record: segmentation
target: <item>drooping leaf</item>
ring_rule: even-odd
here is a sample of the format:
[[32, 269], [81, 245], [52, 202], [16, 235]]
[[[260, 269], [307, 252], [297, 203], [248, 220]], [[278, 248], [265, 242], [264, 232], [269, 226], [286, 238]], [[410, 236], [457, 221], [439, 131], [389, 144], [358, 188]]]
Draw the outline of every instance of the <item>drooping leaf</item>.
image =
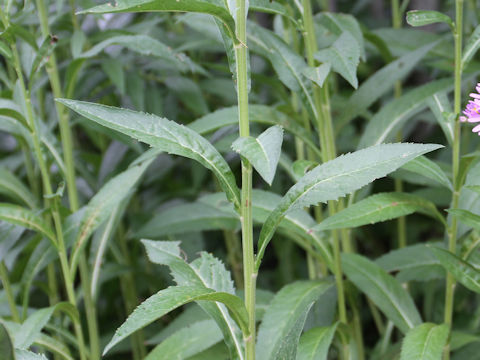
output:
[[222, 340], [223, 337], [221, 332], [216, 323], [212, 320], [202, 320], [204, 321], [195, 322], [190, 326], [183, 328], [164, 340], [151, 351], [145, 359], [146, 360], [159, 360], [184, 359], [199, 353]]
[[16, 205], [4, 203], [0, 203], [0, 219], [13, 224], [22, 226], [26, 228], [40, 233], [45, 236], [56, 246], [56, 238], [54, 233], [50, 225], [45, 222], [43, 218], [32, 211]]
[[149, 144], [157, 149], [196, 160], [214, 172], [218, 179], [229, 200], [233, 202], [239, 209], [239, 192], [231, 169], [215, 148], [204, 138], [194, 131], [169, 120], [152, 115], [108, 106], [85, 102], [63, 99], [58, 101], [87, 118], [109, 128], [116, 130]]
[[406, 20], [408, 24], [415, 27], [428, 25], [436, 23], [445, 23], [453, 29], [454, 25], [452, 20], [449, 16], [437, 11], [429, 10], [413, 10], [407, 12]]
[[340, 197], [344, 196], [393, 171], [418, 156], [441, 147], [440, 145], [406, 144], [382, 144], [341, 156], [333, 160], [318, 166], [309, 172], [292, 187], [288, 191], [279, 204], [267, 219], [260, 233], [256, 264], [256, 268], [259, 268], [264, 252], [278, 225], [287, 212], [306, 207], [331, 200], [336, 200]]
[[443, 349], [447, 342], [449, 331], [447, 324], [438, 325], [431, 323], [424, 323], [408, 331], [403, 341], [400, 360], [409, 360], [413, 359], [420, 360], [441, 360], [442, 358]]
[[362, 256], [355, 254], [342, 254], [342, 266], [345, 273], [349, 280], [353, 282], [357, 288], [367, 295], [374, 304], [404, 333], [418, 325], [422, 322], [421, 318], [410, 295], [402, 286], [398, 281], [373, 262]]
[[264, 316], [258, 332], [257, 348], [257, 357], [260, 359], [270, 360], [283, 359], [295, 359], [296, 355], [299, 338], [308, 312], [313, 304], [332, 284], [325, 282], [302, 281], [287, 285], [278, 292], [273, 299]]
[[453, 191], [453, 186], [443, 170], [441, 169], [439, 165], [431, 160], [424, 156], [420, 156], [401, 167], [402, 169], [419, 174], [440, 184]]
[[172, 286], [156, 293], [140, 304], [121, 326], [117, 330], [112, 338], [105, 348], [103, 354], [105, 355], [111, 348], [136, 331], [148, 325], [174, 309], [193, 301], [203, 301], [221, 302], [227, 306], [232, 316], [248, 335], [248, 316], [242, 300], [234, 295], [223, 292], [216, 292], [213, 290], [205, 287], [183, 286]]
[[319, 50], [315, 55], [315, 59], [321, 62], [330, 64], [333, 70], [338, 73], [352, 85], [356, 90], [358, 86], [358, 80], [356, 75], [357, 67], [359, 63], [360, 51], [357, 41], [349, 32], [344, 32], [333, 44], [330, 48]]
[[[141, 240], [146, 248], [149, 259], [155, 263], [169, 266], [170, 270], [175, 282], [180, 286], [199, 288], [207, 288], [234, 296], [234, 287], [230, 275], [221, 261], [217, 259], [210, 254], [202, 252], [199, 258], [188, 264], [181, 256], [181, 251], [179, 246], [179, 242]], [[235, 359], [243, 359], [242, 339], [240, 330], [234, 320], [229, 314], [224, 305], [212, 302], [199, 302], [198, 304], [213, 318], [223, 333], [225, 342], [230, 350], [230, 356]]]
[[272, 126], [266, 130], [256, 138], [250, 137], [239, 137], [232, 145], [233, 149], [248, 160], [267, 183], [271, 186], [275, 174], [277, 165], [280, 157], [282, 141], [283, 141], [283, 129], [279, 126]]
[[308, 67], [303, 70], [303, 75], [305, 76], [319, 86], [322, 87], [331, 69], [331, 64], [328, 62], [326, 62], [317, 67]]
[[6, 360], [15, 360], [14, 349], [12, 341], [6, 327], [0, 322], [0, 352], [4, 358]]
[[95, 14], [114, 13], [137, 12], [191, 12], [208, 14], [216, 17], [221, 20], [227, 29], [230, 36], [238, 43], [235, 33], [235, 22], [228, 10], [224, 5], [221, 0], [184, 0], [180, 1], [174, 0], [118, 0], [113, 4], [109, 3], [97, 6], [80, 12], [80, 14]]
[[0, 193], [6, 195], [15, 199], [20, 200], [32, 209], [36, 207], [37, 202], [35, 198], [28, 188], [12, 173], [6, 169], [0, 167]]
[[464, 49], [461, 64], [462, 62], [462, 68], [465, 68], [478, 50], [480, 46], [480, 25], [478, 25], [475, 29], [474, 31], [467, 41]]
[[383, 107], [368, 123], [360, 140], [358, 148], [361, 148], [385, 142], [392, 141], [397, 132], [407, 120], [427, 107], [427, 100], [433, 95], [440, 91], [446, 91], [453, 87], [453, 80], [449, 79], [436, 80], [416, 88], [402, 96], [392, 101]]
[[452, 108], [449, 100], [445, 92], [440, 92], [433, 95], [427, 102], [430, 108], [446, 137], [449, 144], [453, 144], [455, 118], [449, 115], [454, 113], [452, 113]]
[[454, 216], [461, 222], [470, 227], [477, 230], [480, 230], [480, 216], [471, 212], [471, 211], [466, 210], [462, 209], [448, 209], [447, 211]]
[[455, 277], [455, 279], [461, 283], [473, 292], [480, 293], [480, 271], [475, 268], [471, 265], [456, 255], [444, 249], [436, 247], [430, 247], [444, 268]]
[[393, 193], [379, 193], [357, 202], [329, 217], [313, 229], [318, 231], [356, 227], [389, 220], [417, 212], [423, 213], [436, 219], [446, 224], [444, 218], [438, 211], [433, 203], [420, 197], [406, 193], [395, 192]]
[[323, 327], [316, 327], [311, 329], [303, 334], [300, 339], [296, 360], [327, 360], [328, 352], [332, 342], [338, 323], [332, 324], [334, 325]]
[[430, 43], [407, 54], [385, 66], [376, 72], [360, 85], [357, 91], [355, 91], [342, 108], [344, 110], [336, 120], [337, 129], [339, 129], [360, 113], [364, 111], [378, 99], [393, 88], [395, 82], [407, 76], [410, 72], [417, 64], [437, 43]]

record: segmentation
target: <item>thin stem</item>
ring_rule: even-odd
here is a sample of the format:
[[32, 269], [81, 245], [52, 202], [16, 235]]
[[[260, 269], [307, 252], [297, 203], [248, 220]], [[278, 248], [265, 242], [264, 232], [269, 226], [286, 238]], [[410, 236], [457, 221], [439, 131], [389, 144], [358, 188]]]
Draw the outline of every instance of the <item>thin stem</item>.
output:
[[12, 316], [12, 318], [15, 322], [19, 323], [20, 321], [20, 317], [15, 302], [15, 298], [13, 293], [11, 287], [8, 275], [8, 271], [3, 260], [0, 263], [0, 279], [3, 285], [5, 291]]
[[[462, 47], [463, 25], [463, 0], [456, 0], [456, 16], [454, 36], [455, 46], [455, 69], [454, 92], [454, 113], [458, 116], [461, 109], [461, 82], [462, 70], [461, 65]], [[461, 185], [458, 178], [460, 158], [460, 138], [461, 132], [460, 123], [457, 119], [455, 123], [452, 156], [452, 166], [453, 184], [454, 190], [452, 196], [451, 208], [457, 208], [459, 201], [459, 194]], [[444, 322], [451, 327], [452, 323], [455, 281], [454, 277], [448, 272], [447, 274], [444, 315]], [[452, 217], [451, 225], [448, 231], [448, 247], [450, 252], [455, 253], [457, 242], [457, 222], [456, 217]], [[450, 346], [448, 345], [445, 350], [443, 359], [448, 360], [450, 357]]]
[[[253, 227], [251, 202], [252, 196], [252, 165], [243, 157], [241, 166], [242, 174], [241, 207], [240, 211], [241, 215], [242, 237], [245, 293], [245, 303], [249, 318], [249, 335], [245, 340], [245, 353], [247, 360], [255, 360], [255, 295], [256, 279], [257, 275], [254, 268]], [[245, 0], [241, 0], [237, 2], [236, 25], [236, 35], [240, 43], [235, 46], [237, 81], [237, 89], [239, 120], [239, 135], [242, 137], [248, 137], [250, 133], [249, 127], [248, 104], [248, 86], [246, 34], [246, 23], [247, 9]]]

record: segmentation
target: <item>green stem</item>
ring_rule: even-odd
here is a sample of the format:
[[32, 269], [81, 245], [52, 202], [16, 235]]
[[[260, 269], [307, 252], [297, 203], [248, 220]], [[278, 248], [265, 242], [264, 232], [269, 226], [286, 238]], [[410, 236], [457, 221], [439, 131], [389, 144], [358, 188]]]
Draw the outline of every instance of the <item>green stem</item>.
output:
[[[463, 24], [463, 0], [456, 0], [456, 16], [454, 36], [455, 46], [455, 69], [454, 92], [454, 111], [458, 118], [461, 108], [461, 82], [462, 70], [461, 66], [462, 48]], [[458, 120], [455, 122], [452, 157], [452, 168], [453, 184], [454, 190], [452, 196], [451, 208], [458, 208], [459, 196], [461, 185], [458, 179], [460, 158], [460, 138], [461, 132], [460, 123]], [[444, 321], [448, 326], [452, 327], [452, 322], [454, 298], [455, 278], [449, 273], [447, 273], [444, 314]], [[448, 248], [451, 253], [456, 253], [457, 237], [457, 218], [452, 216], [451, 225], [448, 231]], [[446, 360], [450, 359], [450, 346], [445, 347], [444, 358]]]
[[16, 308], [15, 298], [13, 293], [11, 287], [8, 275], [8, 271], [3, 260], [0, 263], [0, 279], [3, 285], [7, 298], [7, 300], [9, 305], [13, 320], [18, 323], [20, 322], [20, 318], [17, 307]]
[[[255, 360], [255, 291], [257, 274], [254, 267], [253, 229], [252, 210], [251, 204], [252, 194], [252, 165], [243, 157], [241, 166], [242, 174], [241, 207], [240, 211], [241, 219], [244, 274], [245, 296], [245, 303], [249, 318], [249, 335], [245, 340], [245, 352], [246, 360]], [[241, 0], [237, 2], [236, 25], [236, 35], [240, 43], [235, 45], [236, 66], [237, 78], [237, 89], [239, 120], [239, 133], [240, 137], [248, 137], [250, 133], [248, 110], [248, 89], [247, 54], [246, 19], [247, 15], [246, 0]]]

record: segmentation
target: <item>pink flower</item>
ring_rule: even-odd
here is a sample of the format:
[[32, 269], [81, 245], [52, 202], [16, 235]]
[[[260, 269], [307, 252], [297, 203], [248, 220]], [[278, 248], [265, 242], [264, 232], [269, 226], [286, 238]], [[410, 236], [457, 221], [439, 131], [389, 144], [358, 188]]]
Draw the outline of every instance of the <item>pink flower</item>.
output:
[[[463, 113], [466, 116], [459, 116], [459, 120], [463, 122], [477, 123], [480, 122], [480, 83], [477, 83], [476, 89], [477, 93], [472, 93], [468, 95], [474, 99], [469, 101]], [[480, 137], [480, 125], [476, 125], [471, 131], [477, 133]]]

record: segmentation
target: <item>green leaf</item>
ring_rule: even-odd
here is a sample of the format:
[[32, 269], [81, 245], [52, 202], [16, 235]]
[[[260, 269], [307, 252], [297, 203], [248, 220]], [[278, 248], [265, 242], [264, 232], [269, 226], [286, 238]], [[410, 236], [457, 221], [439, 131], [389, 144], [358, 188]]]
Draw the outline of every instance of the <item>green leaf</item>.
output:
[[13, 204], [0, 203], [0, 219], [12, 224], [19, 225], [31, 230], [35, 231], [45, 236], [56, 246], [56, 238], [54, 233], [49, 224], [45, 222], [43, 218], [39, 216], [34, 212]]
[[444, 268], [455, 277], [455, 279], [461, 283], [473, 292], [480, 293], [480, 271], [475, 268], [471, 265], [456, 255], [444, 249], [436, 247], [430, 247]]
[[141, 238], [159, 239], [167, 235], [185, 233], [195, 231], [200, 231], [222, 229], [228, 229], [233, 230], [238, 228], [239, 222], [238, 215], [233, 211], [226, 211], [202, 202], [191, 203], [179, 205], [154, 215], [148, 222], [139, 229], [135, 236]]
[[[202, 252], [199, 258], [188, 264], [181, 256], [181, 250], [179, 246], [179, 242], [165, 241], [157, 241], [141, 240], [146, 248], [149, 259], [155, 263], [169, 266], [170, 270], [175, 282], [180, 286], [199, 288], [209, 288], [219, 292], [231, 294], [233, 296], [235, 292], [231, 278], [223, 263], [208, 253]], [[224, 339], [230, 351], [230, 354], [233, 359], [243, 359], [242, 339], [240, 330], [234, 320], [228, 313], [224, 305], [216, 303], [199, 302], [200, 307], [214, 319], [224, 335]]]
[[360, 140], [358, 148], [370, 146], [394, 140], [396, 133], [408, 119], [422, 110], [427, 107], [427, 100], [433, 95], [440, 91], [446, 91], [453, 87], [453, 79], [440, 79], [418, 87], [410, 91], [401, 97], [394, 100], [382, 107], [380, 111], [369, 121]]
[[63, 99], [56, 100], [89, 119], [109, 128], [113, 129], [147, 143], [160, 150], [196, 160], [214, 172], [218, 179], [229, 200], [233, 202], [236, 208], [240, 208], [239, 191], [233, 173], [228, 165], [211, 143], [194, 131], [172, 121], [149, 114], [92, 103]]
[[4, 168], [0, 167], [0, 193], [10, 197], [17, 200], [20, 200], [26, 205], [32, 209], [37, 206], [37, 202], [35, 198], [28, 188], [11, 172]]
[[443, 349], [447, 342], [449, 332], [449, 328], [446, 324], [438, 325], [431, 323], [424, 323], [408, 331], [403, 341], [400, 360], [441, 360], [442, 358]]
[[356, 90], [358, 86], [358, 80], [356, 75], [357, 67], [359, 63], [360, 55], [360, 49], [356, 39], [348, 32], [344, 32], [333, 44], [330, 48], [319, 50], [315, 55], [315, 59], [323, 63], [329, 63], [334, 71], [338, 73], [352, 85]]
[[328, 352], [332, 342], [338, 323], [332, 324], [334, 325], [323, 327], [316, 327], [311, 329], [303, 334], [300, 339], [296, 360], [327, 360]]
[[197, 354], [207, 349], [223, 339], [223, 335], [217, 325], [213, 320], [203, 320], [195, 323], [176, 332], [170, 336], [152, 350], [144, 360], [161, 360], [184, 359]]
[[389, 220], [417, 212], [423, 213], [437, 219], [446, 225], [446, 222], [433, 203], [420, 197], [406, 193], [395, 192], [393, 193], [382, 193], [376, 194], [351, 205], [326, 219], [313, 229], [317, 231], [357, 227], [384, 221]]
[[465, 46], [463, 50], [463, 54], [461, 64], [462, 62], [462, 68], [465, 68], [478, 50], [480, 46], [480, 25], [478, 25], [475, 29], [474, 31], [467, 41]]
[[279, 126], [272, 126], [266, 130], [256, 138], [250, 137], [240, 137], [232, 144], [232, 148], [251, 163], [255, 169], [268, 184], [271, 185], [274, 177], [280, 156], [283, 137], [283, 129]]
[[264, 316], [258, 332], [257, 347], [256, 345], [258, 359], [270, 360], [279, 359], [295, 359], [298, 343], [305, 321], [307, 315], [312, 305], [332, 285], [326, 282], [304, 281], [300, 281], [285, 286], [274, 297]]
[[339, 129], [365, 110], [382, 96], [393, 89], [395, 82], [404, 78], [411, 72], [422, 58], [438, 43], [437, 42], [428, 44], [417, 49], [388, 64], [376, 72], [365, 81], [361, 85], [352, 95], [342, 107], [344, 110], [336, 120], [336, 127]]
[[437, 23], [445, 23], [449, 25], [452, 30], [454, 29], [454, 25], [452, 19], [448, 16], [440, 12], [431, 10], [413, 10], [407, 12], [406, 20], [408, 24], [415, 27], [427, 25]]
[[431, 98], [427, 100], [429, 107], [443, 131], [447, 140], [449, 144], [453, 144], [454, 130], [454, 125], [456, 120], [454, 115], [452, 112], [452, 108], [449, 100], [445, 92], [441, 92], [434, 94]]
[[32, 87], [33, 78], [39, 73], [39, 69], [46, 64], [49, 60], [49, 58], [56, 46], [58, 39], [52, 36], [47, 36], [44, 40], [41, 46], [37, 52], [32, 64], [29, 74], [29, 86]]
[[80, 254], [85, 246], [89, 237], [101, 224], [107, 220], [118, 205], [127, 197], [153, 160], [153, 157], [137, 165], [132, 166], [108, 181], [94, 196], [85, 207], [75, 241], [71, 257], [71, 270], [74, 274], [79, 258]]
[[79, 14], [95, 14], [114, 13], [137, 12], [187, 12], [202, 13], [214, 16], [223, 22], [231, 38], [238, 44], [238, 41], [235, 35], [235, 22], [229, 11], [220, 0], [183, 0], [179, 1], [175, 0], [116, 0], [114, 4], [109, 3], [101, 5], [79, 12]]
[[326, 62], [317, 67], [306, 67], [303, 71], [303, 75], [305, 76], [319, 86], [322, 87], [331, 69], [331, 64], [328, 62]]
[[6, 327], [4, 326], [2, 322], [0, 322], [0, 352], [4, 358], [6, 360], [15, 360], [14, 350], [13, 346], [12, 341]]
[[[303, 127], [298, 124], [292, 119], [285, 114], [272, 107], [258, 104], [249, 104], [249, 121], [270, 125], [279, 125], [289, 132], [298, 137], [318, 156], [322, 157], [316, 145]], [[233, 106], [215, 111], [200, 118], [189, 124], [188, 127], [202, 135], [209, 133], [223, 127], [231, 125], [238, 125], [238, 110], [237, 106]]]
[[419, 174], [440, 184], [453, 191], [453, 187], [450, 181], [440, 166], [431, 160], [424, 156], [420, 156], [404, 165], [402, 169]]
[[224, 303], [228, 308], [232, 316], [241, 327], [246, 335], [248, 332], [248, 315], [242, 300], [236, 296], [225, 292], [216, 292], [213, 290], [205, 287], [183, 286], [173, 286], [158, 292], [150, 297], [137, 307], [122, 325], [118, 328], [113, 337], [104, 349], [103, 355], [105, 355], [111, 348], [136, 331], [148, 325], [173, 310], [192, 301], [199, 301], [201, 300]]
[[256, 262], [256, 269], [259, 268], [264, 252], [279, 223], [288, 212], [331, 200], [335, 200], [357, 190], [378, 178], [384, 176], [418, 156], [441, 147], [440, 145], [398, 143], [400, 144], [382, 144], [341, 156], [333, 160], [318, 166], [309, 172], [290, 188], [279, 204], [270, 215], [262, 228], [259, 239], [258, 252]]
[[15, 352], [16, 360], [48, 360], [46, 356], [44, 354], [40, 354], [34, 353], [30, 351], [24, 350], [20, 350], [16, 349]]
[[386, 316], [390, 320], [404, 333], [418, 325], [422, 322], [421, 318], [411, 297], [398, 281], [373, 262], [362, 256], [355, 254], [342, 254], [342, 266], [345, 273], [349, 280], [353, 282], [357, 288], [366, 294], [379, 309], [383, 311]]
[[460, 209], [448, 209], [447, 212], [458, 218], [459, 221], [472, 228], [480, 231], [480, 216], [471, 212], [471, 211]]

